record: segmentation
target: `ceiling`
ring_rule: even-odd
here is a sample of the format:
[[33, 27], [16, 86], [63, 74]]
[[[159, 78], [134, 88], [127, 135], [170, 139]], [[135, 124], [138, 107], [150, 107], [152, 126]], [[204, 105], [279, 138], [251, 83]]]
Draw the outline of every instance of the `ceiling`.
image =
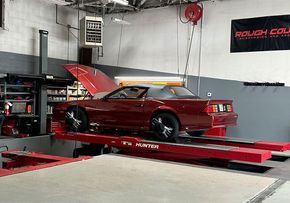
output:
[[90, 12], [99, 14], [106, 13], [104, 14], [115, 13], [119, 13], [130, 12], [139, 11], [144, 9], [162, 7], [174, 5], [179, 5], [180, 3], [184, 4], [198, 1], [196, 0], [128, 0], [129, 5], [126, 6], [112, 2], [112, 0], [63, 0], [63, 1], [68, 3], [67, 7], [68, 6], [75, 8], [79, 8], [88, 12]]

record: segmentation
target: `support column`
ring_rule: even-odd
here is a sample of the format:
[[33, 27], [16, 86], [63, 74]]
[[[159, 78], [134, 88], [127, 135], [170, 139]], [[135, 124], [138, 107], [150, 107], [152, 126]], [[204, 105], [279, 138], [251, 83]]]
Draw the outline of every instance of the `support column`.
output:
[[[38, 92], [39, 97], [38, 102], [38, 113], [40, 121], [40, 134], [46, 134], [47, 132], [47, 86], [45, 83], [41, 83], [38, 88], [39, 94]], [[40, 44], [39, 69], [39, 73], [40, 75], [47, 74], [48, 72], [48, 31], [43, 30], [39, 30], [40, 39]]]

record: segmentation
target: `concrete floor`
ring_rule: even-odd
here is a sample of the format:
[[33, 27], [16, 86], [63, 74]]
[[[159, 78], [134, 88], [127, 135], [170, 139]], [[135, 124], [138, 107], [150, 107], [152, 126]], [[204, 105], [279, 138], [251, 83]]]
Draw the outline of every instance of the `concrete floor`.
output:
[[[251, 165], [258, 166], [262, 166], [269, 167], [271, 168], [267, 171], [263, 173], [248, 172], [240, 171], [234, 171], [230, 169], [218, 169], [220, 170], [233, 172], [238, 173], [247, 174], [265, 177], [270, 177], [285, 180], [290, 181], [290, 151], [286, 152], [273, 152], [273, 155], [277, 155], [281, 157], [284, 157], [289, 158], [284, 161], [278, 161], [268, 160], [263, 163], [259, 164], [255, 163], [250, 163]], [[246, 162], [233, 161], [235, 163], [243, 163], [250, 164]]]
[[287, 182], [284, 184], [279, 188], [270, 196], [266, 199], [265, 200], [264, 202], [267, 203], [286, 203], [290, 202], [290, 193], [289, 195], [290, 189], [290, 182]]
[[[121, 156], [119, 155], [102, 155], [92, 159], [60, 166], [0, 178], [1, 183], [0, 188], [0, 202], [67, 202], [71, 203], [76, 202], [135, 202], [141, 203], [146, 202], [216, 202], [231, 203], [253, 201], [254, 199], [279, 181], [278, 179], [258, 176], [221, 171], [188, 165]], [[281, 186], [280, 193], [284, 194], [287, 193], [287, 188], [283, 189], [282, 186], [289, 187], [286, 183]], [[289, 197], [285, 196], [284, 202], [290, 202], [290, 194]], [[269, 198], [268, 202], [272, 202]]]

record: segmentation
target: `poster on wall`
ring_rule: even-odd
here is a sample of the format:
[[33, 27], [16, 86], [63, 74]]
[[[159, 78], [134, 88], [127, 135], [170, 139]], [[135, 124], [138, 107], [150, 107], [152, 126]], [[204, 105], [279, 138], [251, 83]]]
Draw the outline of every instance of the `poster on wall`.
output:
[[273, 16], [263, 17], [244, 19], [232, 20], [231, 29], [231, 53], [240, 52], [266, 51], [283, 50], [290, 50], [290, 15], [283, 15], [279, 16]]

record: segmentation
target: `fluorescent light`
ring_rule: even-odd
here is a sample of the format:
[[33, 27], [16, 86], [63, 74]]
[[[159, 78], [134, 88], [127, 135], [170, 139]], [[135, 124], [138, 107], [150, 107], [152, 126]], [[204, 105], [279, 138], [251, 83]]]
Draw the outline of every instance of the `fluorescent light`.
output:
[[68, 5], [74, 2], [62, 0], [45, 0], [51, 3], [57, 4], [58, 5], [62, 5], [63, 6]]
[[113, 77], [118, 80], [135, 81], [158, 81], [175, 82], [182, 82], [183, 80], [182, 78], [178, 77], [152, 77], [136, 76], [138, 77], [132, 76], [115, 76], [117, 77]]
[[130, 23], [130, 22], [117, 18], [113, 18], [112, 16], [111, 20], [116, 23], [125, 25], [129, 25]]
[[123, 5], [128, 5], [128, 1], [126, 0], [110, 0], [113, 2]]

